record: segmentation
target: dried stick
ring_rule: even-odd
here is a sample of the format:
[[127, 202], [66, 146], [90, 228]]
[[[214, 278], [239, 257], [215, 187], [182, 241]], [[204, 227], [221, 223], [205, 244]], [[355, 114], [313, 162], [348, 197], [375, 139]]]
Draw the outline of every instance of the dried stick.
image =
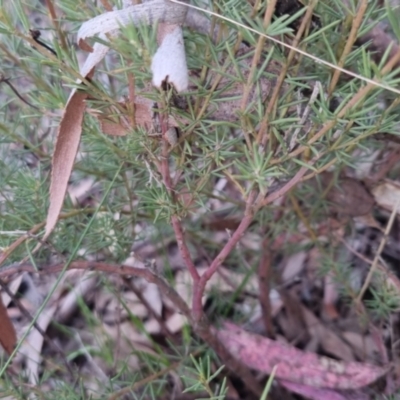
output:
[[[45, 226], [45, 222], [43, 222], [36, 225], [32, 228], [25, 234], [21, 235], [20, 237], [4, 250], [4, 251], [0, 256], [0, 267], [5, 261], [13, 252], [18, 247], [23, 243], [29, 238]], [[0, 271], [2, 270], [1, 268]]]
[[[186, 317], [190, 319], [191, 315], [190, 310], [184, 301], [174, 289], [165, 282], [162, 278], [152, 271], [143, 263], [141, 263], [141, 268], [125, 265], [111, 264], [99, 262], [79, 261], [75, 261], [70, 264], [67, 269], [90, 270], [94, 270], [109, 273], [114, 273], [123, 276], [132, 276], [132, 275], [143, 278], [150, 283], [156, 284], [164, 295], [169, 298]], [[4, 278], [12, 275], [16, 273], [25, 272], [44, 274], [56, 273], [62, 271], [65, 266], [64, 262], [43, 268], [38, 271], [29, 263], [19, 264], [20, 263], [15, 263], [0, 269], [0, 277]], [[135, 260], [139, 263], [141, 261]]]
[[[375, 76], [374, 80], [361, 87], [358, 91], [336, 115], [334, 119], [327, 121], [317, 133], [312, 137], [310, 139], [306, 145], [299, 146], [296, 150], [292, 151], [285, 159], [294, 157], [300, 154], [309, 149], [310, 146], [318, 140], [336, 125], [338, 119], [343, 118], [346, 114], [369, 94], [372, 90], [376, 88], [376, 84], [380, 82], [380, 78], [376, 77]], [[382, 69], [380, 75], [382, 76], [390, 72], [400, 61], [400, 47], [399, 50], [388, 62]], [[272, 160], [271, 165], [277, 164], [283, 161], [279, 159], [277, 160]]]
[[[252, 61], [251, 68], [247, 80], [247, 82], [244, 87], [241, 104], [241, 111], [244, 112], [248, 102], [248, 98], [250, 94], [251, 89], [254, 84], [254, 78], [256, 71], [257, 64], [258, 64], [262, 54], [263, 49], [265, 44], [266, 38], [262, 36], [260, 36], [257, 43]], [[263, 27], [266, 31], [274, 13], [277, 0], [272, 0], [267, 3], [267, 7], [265, 13], [263, 23]]]

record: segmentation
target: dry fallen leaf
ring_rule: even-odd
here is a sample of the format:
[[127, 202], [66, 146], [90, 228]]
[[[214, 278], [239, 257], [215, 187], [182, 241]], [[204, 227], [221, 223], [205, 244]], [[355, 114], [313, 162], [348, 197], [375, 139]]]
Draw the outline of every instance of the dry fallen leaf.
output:
[[[400, 197], [400, 186], [398, 182], [386, 180], [380, 184], [372, 189], [372, 193], [374, 197], [377, 204], [381, 207], [391, 212], [396, 205]], [[398, 209], [396, 213], [400, 213], [400, 209]]]
[[1, 296], [0, 297], [0, 344], [6, 351], [9, 355], [12, 353], [16, 344], [16, 333], [13, 325], [8, 315], [7, 310], [3, 303]]
[[315, 354], [302, 351], [262, 336], [250, 333], [231, 323], [226, 323], [223, 328], [214, 332], [234, 357], [250, 368], [270, 374], [277, 365], [275, 376], [278, 378], [305, 385], [319, 388], [342, 389], [355, 389], [367, 386], [385, 374], [387, 369], [369, 364], [356, 362], [341, 362], [325, 357], [320, 357]]
[[60, 214], [67, 188], [69, 179], [77, 152], [80, 141], [82, 129], [82, 125], [85, 108], [85, 101], [87, 97], [87, 93], [75, 90], [71, 94], [65, 109], [57, 137], [53, 156], [51, 181], [50, 190], [50, 204], [47, 217], [44, 239], [46, 239], [54, 228]]

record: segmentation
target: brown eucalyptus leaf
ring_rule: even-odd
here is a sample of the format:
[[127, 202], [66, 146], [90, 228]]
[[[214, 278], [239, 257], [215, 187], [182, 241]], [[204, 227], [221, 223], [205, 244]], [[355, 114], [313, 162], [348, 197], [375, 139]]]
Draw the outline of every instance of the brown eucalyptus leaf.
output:
[[[53, 154], [51, 182], [50, 189], [50, 206], [47, 215], [44, 239], [48, 237], [54, 228], [61, 210], [67, 189], [68, 182], [79, 145], [82, 129], [83, 118], [86, 106], [85, 101], [87, 97], [87, 93], [74, 89], [71, 93], [67, 103], [61, 120]], [[79, 70], [83, 78], [89, 77], [94, 73], [94, 68], [104, 57], [110, 48], [100, 43], [95, 43], [92, 53], [89, 55], [84, 64]]]
[[229, 323], [225, 323], [223, 328], [215, 331], [216, 335], [234, 357], [250, 368], [270, 374], [276, 366], [275, 378], [283, 379], [293, 382], [313, 387], [344, 390], [361, 388], [372, 383], [386, 373], [387, 369], [370, 364], [357, 362], [343, 362], [309, 353], [264, 337], [244, 331], [239, 326]]
[[50, 204], [47, 216], [44, 239], [47, 238], [54, 228], [61, 210], [67, 189], [68, 183], [80, 141], [84, 113], [86, 105], [85, 101], [88, 96], [86, 92], [73, 90], [68, 101], [61, 121], [53, 155], [50, 191]]
[[7, 310], [3, 303], [1, 296], [0, 297], [0, 343], [1, 345], [9, 355], [13, 352], [15, 346], [17, 341], [16, 334], [14, 327], [8, 315]]

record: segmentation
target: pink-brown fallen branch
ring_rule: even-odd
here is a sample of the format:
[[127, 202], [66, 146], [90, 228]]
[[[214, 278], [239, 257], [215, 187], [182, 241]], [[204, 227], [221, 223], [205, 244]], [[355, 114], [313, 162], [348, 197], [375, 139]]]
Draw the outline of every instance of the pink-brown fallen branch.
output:
[[344, 390], [358, 389], [367, 386], [386, 374], [389, 369], [370, 364], [355, 362], [343, 362], [309, 353], [264, 337], [244, 331], [238, 326], [231, 323], [226, 323], [223, 328], [215, 331], [218, 338], [229, 348], [232, 355], [250, 368], [269, 374], [276, 367], [275, 377], [311, 387]]

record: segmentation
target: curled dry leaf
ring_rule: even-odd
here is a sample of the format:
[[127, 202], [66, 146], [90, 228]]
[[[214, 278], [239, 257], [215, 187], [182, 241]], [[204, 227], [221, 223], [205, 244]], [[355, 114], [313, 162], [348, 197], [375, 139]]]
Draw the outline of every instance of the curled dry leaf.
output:
[[7, 353], [10, 354], [12, 353], [16, 344], [16, 333], [13, 325], [8, 315], [7, 310], [3, 303], [1, 296], [0, 297], [0, 343]]
[[270, 374], [275, 366], [278, 366], [275, 375], [278, 378], [305, 385], [319, 388], [340, 389], [344, 390], [361, 388], [370, 384], [385, 374], [387, 370], [381, 367], [357, 362], [342, 362], [308, 353], [261, 336], [247, 332], [233, 324], [227, 322], [223, 328], [214, 332], [229, 350], [233, 356], [249, 367], [265, 373]]
[[177, 24], [179, 25], [184, 23], [187, 11], [187, 7], [164, 0], [153, 0], [153, 1], [141, 4], [129, 6], [121, 10], [117, 10], [105, 13], [94, 18], [82, 24], [78, 32], [77, 39], [79, 43], [89, 37], [92, 37], [98, 34], [104, 34], [108, 33], [115, 34], [120, 28], [129, 24], [133, 24], [137, 26], [139, 23], [154, 24], [157, 22], [165, 22], [169, 24]]

